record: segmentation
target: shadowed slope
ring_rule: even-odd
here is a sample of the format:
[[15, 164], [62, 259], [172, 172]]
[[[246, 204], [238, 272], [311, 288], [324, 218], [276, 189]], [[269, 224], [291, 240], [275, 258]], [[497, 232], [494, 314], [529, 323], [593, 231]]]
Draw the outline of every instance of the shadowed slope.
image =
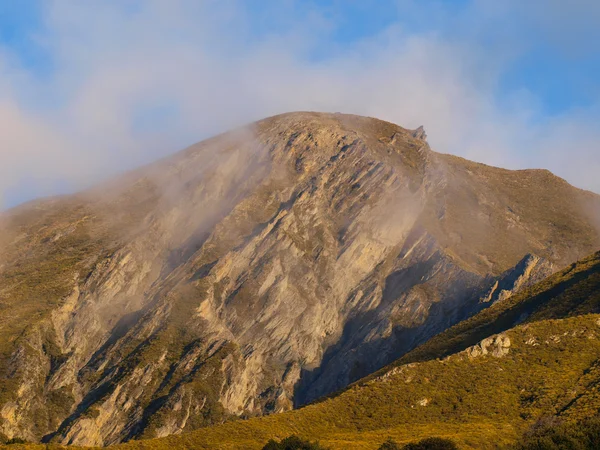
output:
[[530, 323], [540, 320], [557, 319], [593, 313], [600, 313], [600, 252], [569, 266], [569, 267], [526, 289], [520, 293], [502, 302], [497, 303], [473, 317], [436, 336], [399, 360], [395, 364], [403, 364], [443, 357], [462, 350], [491, 335], [502, 332], [521, 323]]

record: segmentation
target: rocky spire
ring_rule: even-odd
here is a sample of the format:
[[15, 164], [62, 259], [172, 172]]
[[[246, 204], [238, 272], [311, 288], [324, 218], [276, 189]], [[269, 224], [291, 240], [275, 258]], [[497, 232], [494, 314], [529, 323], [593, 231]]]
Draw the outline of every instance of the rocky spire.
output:
[[427, 135], [425, 131], [423, 126], [419, 126], [416, 130], [413, 131], [412, 136], [417, 139], [419, 139], [425, 141], [427, 140]]

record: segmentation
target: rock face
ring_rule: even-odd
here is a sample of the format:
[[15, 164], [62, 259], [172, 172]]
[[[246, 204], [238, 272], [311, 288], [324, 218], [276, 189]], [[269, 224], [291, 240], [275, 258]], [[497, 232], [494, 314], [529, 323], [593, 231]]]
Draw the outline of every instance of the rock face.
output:
[[168, 159], [76, 196], [36, 201], [0, 215], [0, 310], [0, 430], [5, 436], [82, 445], [106, 445], [133, 438], [166, 436], [226, 420], [286, 410], [335, 391], [388, 363], [439, 332], [600, 247], [600, 238], [586, 207], [600, 207], [599, 197], [575, 188], [544, 170], [507, 171], [432, 152], [421, 129], [413, 131], [374, 119], [337, 114], [293, 113], [266, 119], [251, 126], [202, 142]]
[[465, 351], [469, 358], [476, 358], [485, 355], [490, 354], [494, 357], [500, 358], [508, 354], [510, 349], [511, 342], [509, 337], [505, 335], [496, 335], [482, 340], [478, 345], [471, 347]]
[[512, 269], [508, 271], [496, 280], [488, 293], [481, 301], [486, 303], [490, 302], [503, 301], [524, 288], [543, 280], [555, 271], [554, 265], [549, 261], [534, 255], [528, 254]]

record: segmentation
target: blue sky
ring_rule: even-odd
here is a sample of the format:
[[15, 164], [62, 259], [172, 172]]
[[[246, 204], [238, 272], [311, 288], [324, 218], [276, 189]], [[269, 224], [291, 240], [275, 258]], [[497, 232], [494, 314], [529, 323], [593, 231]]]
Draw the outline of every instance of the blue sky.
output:
[[426, 126], [433, 149], [508, 168], [546, 167], [578, 186], [600, 192], [600, 126], [600, 3], [595, 0], [504, 0], [376, 0], [246, 0], [120, 0], [73, 2], [65, 0], [25, 1], [0, 3], [0, 122], [4, 129], [0, 136], [0, 209], [37, 197], [75, 191], [112, 175], [150, 161], [229, 128], [276, 113], [293, 110], [343, 111], [380, 117], [407, 127]]

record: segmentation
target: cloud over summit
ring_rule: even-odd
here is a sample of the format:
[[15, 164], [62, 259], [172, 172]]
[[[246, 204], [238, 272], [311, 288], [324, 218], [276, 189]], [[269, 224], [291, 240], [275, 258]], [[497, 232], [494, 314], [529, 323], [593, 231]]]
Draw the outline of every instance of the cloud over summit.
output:
[[[69, 2], [58, 0], [37, 5], [36, 25], [22, 28], [26, 49], [6, 40], [0, 42], [0, 193], [6, 207], [33, 197], [78, 189], [120, 171], [126, 170], [232, 127], [273, 114], [295, 110], [341, 111], [378, 117], [410, 128], [425, 124], [433, 149], [509, 168], [546, 167], [578, 186], [600, 191], [596, 175], [600, 168], [600, 132], [596, 126], [600, 113], [598, 85], [590, 81], [598, 53], [590, 33], [600, 34], [594, 27], [584, 25], [600, 14], [596, 2], [579, 0], [566, 7], [563, 2], [492, 2], [457, 2], [454, 8], [440, 2], [397, 1], [386, 3], [390, 17], [379, 17], [361, 2], [257, 2], [227, 1]], [[579, 84], [563, 86], [574, 91], [568, 99], [582, 99], [564, 106], [553, 89], [536, 91], [536, 79], [559, 84], [566, 79], [542, 71], [557, 61], [541, 58], [548, 47], [577, 69]], [[359, 26], [373, 22], [375, 26], [362, 30]], [[555, 17], [564, 18], [557, 27]]]

